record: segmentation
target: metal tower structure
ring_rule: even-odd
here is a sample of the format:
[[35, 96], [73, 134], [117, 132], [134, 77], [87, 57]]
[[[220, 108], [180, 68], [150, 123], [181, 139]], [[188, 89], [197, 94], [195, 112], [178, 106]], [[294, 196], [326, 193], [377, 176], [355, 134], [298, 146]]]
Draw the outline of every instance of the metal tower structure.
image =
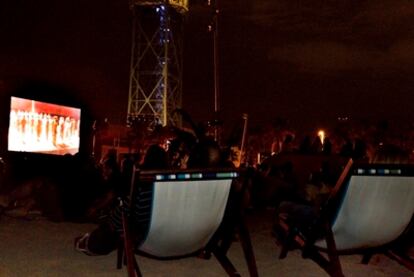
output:
[[183, 35], [183, 14], [188, 11], [188, 0], [130, 0], [130, 8], [133, 14], [132, 43], [128, 108], [127, 117], [127, 123], [130, 124], [135, 121], [148, 121], [153, 125], [181, 125], [181, 120], [178, 114], [174, 112], [177, 108], [181, 108], [182, 96], [182, 71], [183, 57], [182, 53]]

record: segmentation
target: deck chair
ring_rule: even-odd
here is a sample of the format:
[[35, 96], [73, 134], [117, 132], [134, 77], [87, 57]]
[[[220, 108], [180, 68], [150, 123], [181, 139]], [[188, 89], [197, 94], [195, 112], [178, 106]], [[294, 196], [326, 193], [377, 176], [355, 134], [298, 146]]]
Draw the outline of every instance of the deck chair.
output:
[[205, 170], [146, 171], [140, 171], [136, 169], [133, 174], [130, 196], [129, 212], [123, 212], [122, 217], [123, 233], [118, 250], [117, 267], [122, 269], [122, 265], [126, 265], [129, 276], [142, 276], [135, 254], [158, 259], [172, 259], [190, 256], [196, 256], [207, 259], [214, 255], [222, 266], [229, 276], [239, 276], [237, 270], [226, 255], [237, 233], [243, 250], [250, 276], [258, 276], [254, 255], [249, 234], [242, 217], [242, 198], [245, 188], [245, 183], [240, 181], [240, 172], [233, 169]]
[[[373, 254], [385, 254], [408, 268], [414, 271], [414, 261], [399, 250], [401, 245], [407, 244], [409, 238], [412, 244], [414, 204], [414, 167], [409, 165], [394, 165], [354, 164], [351, 159], [347, 164], [325, 205], [316, 211], [311, 208], [298, 208], [289, 210], [295, 212], [283, 212], [283, 206], [279, 210], [278, 219], [274, 227], [276, 239], [281, 248], [280, 259], [285, 258], [289, 250], [301, 248], [303, 258], [311, 258], [331, 276], [343, 276], [339, 256], [347, 254], [362, 254], [361, 262], [367, 264]], [[298, 214], [305, 215], [302, 220]]]

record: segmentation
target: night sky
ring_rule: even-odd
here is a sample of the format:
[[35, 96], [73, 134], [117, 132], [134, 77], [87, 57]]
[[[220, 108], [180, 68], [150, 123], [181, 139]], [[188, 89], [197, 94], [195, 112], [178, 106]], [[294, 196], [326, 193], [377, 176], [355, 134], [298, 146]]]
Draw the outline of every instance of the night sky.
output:
[[[221, 11], [219, 25], [219, 43], [220, 105], [225, 124], [239, 118], [243, 112], [248, 113], [252, 124], [263, 123], [278, 117], [289, 119], [293, 126], [322, 127], [342, 115], [370, 120], [394, 119], [412, 122], [414, 118], [414, 77], [414, 2], [409, 0], [305, 1], [293, 0], [220, 0]], [[113, 122], [124, 122], [127, 109], [131, 39], [131, 15], [127, 0], [89, 1], [80, 0], [64, 1], [42, 0], [37, 1], [17, 0], [2, 0], [0, 6], [0, 91], [4, 94], [10, 91], [9, 83], [37, 81], [61, 86], [89, 108], [95, 117], [108, 117]], [[211, 17], [210, 9], [201, 1], [193, 2], [185, 21], [183, 104], [197, 122], [209, 120], [213, 111], [213, 85], [212, 40], [206, 29]]]

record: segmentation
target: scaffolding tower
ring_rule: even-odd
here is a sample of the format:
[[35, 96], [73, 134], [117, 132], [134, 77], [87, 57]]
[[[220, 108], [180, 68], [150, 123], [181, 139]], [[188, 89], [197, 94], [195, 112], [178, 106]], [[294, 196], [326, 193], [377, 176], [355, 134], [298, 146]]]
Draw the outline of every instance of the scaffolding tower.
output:
[[136, 121], [147, 121], [151, 124], [164, 126], [168, 125], [181, 126], [181, 120], [175, 110], [181, 107], [182, 99], [183, 29], [183, 15], [188, 9], [188, 0], [160, 0], [156, 1], [130, 0], [130, 8], [133, 14], [132, 45], [127, 121], [128, 125]]

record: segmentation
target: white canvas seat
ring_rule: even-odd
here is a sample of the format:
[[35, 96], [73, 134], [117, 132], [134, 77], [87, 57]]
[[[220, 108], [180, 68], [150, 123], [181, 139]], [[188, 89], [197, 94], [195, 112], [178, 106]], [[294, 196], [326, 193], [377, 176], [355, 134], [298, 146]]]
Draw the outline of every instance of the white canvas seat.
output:
[[[281, 258], [285, 257], [289, 248], [288, 244], [294, 243], [304, 251], [304, 256], [313, 259], [332, 276], [343, 276], [338, 255], [359, 253], [364, 255], [363, 262], [368, 263], [371, 256], [376, 253], [388, 253], [398, 248], [397, 244], [403, 241], [408, 229], [412, 227], [412, 223], [414, 211], [414, 167], [410, 165], [364, 164], [353, 164], [351, 160], [345, 168], [335, 187], [329, 200], [313, 221], [315, 225], [300, 228], [287, 221], [288, 215], [279, 216], [279, 230], [284, 229], [288, 235], [290, 242], [282, 241], [283, 246]], [[413, 261], [403, 253], [399, 254], [397, 260], [414, 271]], [[325, 251], [328, 255], [328, 259], [321, 255]], [[390, 257], [396, 258], [395, 250]]]
[[205, 246], [219, 226], [223, 218], [225, 208], [230, 190], [232, 179], [221, 179], [217, 180], [192, 180], [190, 185], [186, 180], [173, 180], [171, 181], [161, 180], [154, 182], [152, 213], [150, 225], [147, 236], [139, 247], [140, 251], [159, 257], [179, 256], [194, 252]]
[[221, 169], [216, 170], [143, 171], [135, 170], [131, 188], [131, 195], [130, 216], [123, 215], [124, 221], [124, 232], [123, 241], [118, 253], [118, 267], [121, 266], [122, 253], [126, 254], [126, 262], [130, 276], [141, 275], [134, 253], [140, 254], [159, 259], [166, 259], [197, 255], [209, 258], [213, 253], [230, 276], [237, 276], [237, 271], [225, 254], [230, 246], [235, 231], [239, 231], [242, 245], [251, 276], [258, 276], [249, 235], [240, 215], [228, 212], [237, 211], [241, 209], [231, 209], [229, 201], [236, 204], [241, 202], [237, 200], [242, 193], [235, 191], [233, 184], [235, 179], [239, 178], [239, 172], [232, 170]]
[[[351, 177], [347, 183], [346, 192], [333, 224], [332, 229], [334, 236], [337, 250], [348, 250], [358, 248], [367, 248], [380, 246], [391, 242], [400, 236], [406, 229], [413, 215], [414, 209], [414, 176], [404, 176], [404, 171], [400, 168], [389, 168], [385, 165], [379, 168], [371, 167], [361, 167], [355, 166]], [[316, 243], [317, 246], [326, 247], [326, 243], [323, 240]]]

